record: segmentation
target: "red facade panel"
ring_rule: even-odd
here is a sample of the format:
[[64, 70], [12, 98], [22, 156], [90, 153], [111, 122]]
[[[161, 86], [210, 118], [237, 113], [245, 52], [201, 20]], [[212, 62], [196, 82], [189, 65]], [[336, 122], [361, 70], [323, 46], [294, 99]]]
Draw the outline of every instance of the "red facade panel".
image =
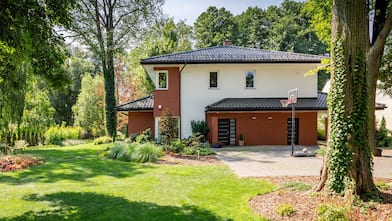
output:
[[154, 71], [164, 70], [168, 71], [168, 90], [154, 90], [154, 117], [159, 117], [163, 111], [167, 109], [175, 116], [180, 116], [180, 75], [178, 67], [154, 67]]
[[[236, 119], [236, 143], [238, 146], [238, 140], [241, 133], [242, 133], [245, 141], [245, 145], [287, 145], [287, 119], [291, 117], [291, 112], [272, 112], [262, 113], [207, 113], [207, 122], [210, 128], [210, 132], [208, 138], [210, 142], [215, 143], [218, 139], [218, 127], [217, 125], [218, 119], [228, 119], [232, 118]], [[317, 112], [298, 112], [295, 117], [300, 119], [299, 128], [299, 145], [317, 145]]]
[[151, 129], [152, 135], [154, 135], [154, 125], [155, 127], [153, 113], [152, 111], [149, 112], [128, 112], [128, 136], [129, 136], [134, 133], [139, 133], [149, 128]]

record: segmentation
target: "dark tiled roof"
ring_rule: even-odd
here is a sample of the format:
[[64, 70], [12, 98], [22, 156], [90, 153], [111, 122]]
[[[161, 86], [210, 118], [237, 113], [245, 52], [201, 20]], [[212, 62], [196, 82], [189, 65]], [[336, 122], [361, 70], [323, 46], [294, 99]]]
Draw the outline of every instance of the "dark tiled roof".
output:
[[[206, 111], [245, 111], [272, 110], [291, 110], [291, 106], [286, 107], [282, 107], [280, 100], [288, 98], [226, 98], [206, 107]], [[298, 98], [297, 102], [295, 105], [295, 110], [327, 110], [327, 94], [319, 92], [317, 98]]]
[[125, 111], [144, 110], [153, 110], [154, 99], [152, 95], [132, 101], [127, 103], [121, 104], [115, 107], [116, 110], [119, 111]]
[[141, 60], [141, 64], [195, 64], [218, 63], [320, 63], [323, 56], [295, 53], [276, 51], [272, 51], [260, 49], [231, 46], [217, 46], [194, 50], [151, 57]]

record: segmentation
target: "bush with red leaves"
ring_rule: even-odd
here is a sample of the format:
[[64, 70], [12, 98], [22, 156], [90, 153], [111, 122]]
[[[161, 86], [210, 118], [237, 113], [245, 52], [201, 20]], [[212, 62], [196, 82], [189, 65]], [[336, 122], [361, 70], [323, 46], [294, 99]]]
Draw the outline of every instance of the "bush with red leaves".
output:
[[43, 163], [43, 161], [38, 159], [34, 157], [28, 156], [6, 156], [0, 158], [0, 171], [3, 172], [18, 170], [28, 168], [33, 166], [38, 165]]

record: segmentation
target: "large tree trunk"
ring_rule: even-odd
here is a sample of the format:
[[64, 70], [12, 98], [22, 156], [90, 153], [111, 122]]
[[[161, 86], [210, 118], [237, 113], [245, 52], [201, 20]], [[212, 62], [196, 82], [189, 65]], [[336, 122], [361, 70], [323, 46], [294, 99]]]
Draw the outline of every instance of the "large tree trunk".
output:
[[334, 0], [333, 5], [332, 30], [332, 73], [331, 88], [329, 96], [330, 135], [328, 146], [327, 164], [328, 170], [321, 175], [328, 175], [329, 187], [332, 191], [342, 193], [347, 189], [347, 179], [353, 181], [356, 193], [360, 195], [365, 195], [369, 193], [378, 193], [373, 182], [372, 171], [372, 160], [368, 137], [369, 119], [369, 96], [366, 58], [368, 45], [368, 32], [366, 28], [368, 25], [368, 8], [366, 0]]

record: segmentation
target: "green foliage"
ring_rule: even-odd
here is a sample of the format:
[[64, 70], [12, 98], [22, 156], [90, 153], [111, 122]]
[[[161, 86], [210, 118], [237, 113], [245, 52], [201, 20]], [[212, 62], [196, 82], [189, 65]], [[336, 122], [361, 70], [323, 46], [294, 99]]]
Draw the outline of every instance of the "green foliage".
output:
[[173, 117], [172, 113], [168, 110], [165, 110], [161, 115], [161, 117], [159, 121], [159, 129], [162, 141], [165, 144], [169, 144], [172, 140], [178, 136], [178, 119], [174, 117]]
[[96, 145], [105, 144], [113, 142], [113, 139], [110, 137], [106, 136], [102, 136], [100, 137], [99, 137], [95, 139], [94, 138], [93, 144]]
[[315, 30], [316, 34], [321, 41], [325, 44], [327, 44], [329, 49], [331, 46], [331, 31], [332, 9], [332, 0], [309, 0], [305, 2], [305, 4], [304, 11], [310, 19], [311, 27]]
[[135, 147], [135, 151], [133, 154], [132, 159], [136, 162], [141, 163], [152, 162], [156, 162], [158, 158], [162, 156], [162, 150], [156, 145], [152, 143], [143, 143], [145, 144], [140, 144]]
[[390, 189], [391, 187], [391, 186], [383, 181], [380, 181], [375, 183], [377, 187], [378, 188], [383, 191], [386, 191]]
[[61, 126], [53, 126], [48, 129], [45, 133], [45, 141], [47, 144], [51, 144], [60, 145], [64, 140], [69, 139], [81, 139], [82, 137], [82, 128], [80, 127], [67, 127], [66, 128], [64, 124]]
[[327, 151], [327, 147], [324, 145], [319, 145], [319, 150], [318, 148], [315, 152], [314, 150], [314, 153], [320, 156], [325, 156], [325, 155]]
[[270, 18], [268, 17], [266, 12], [262, 9], [257, 7], [248, 7], [246, 11], [237, 16], [235, 16], [235, 20], [238, 26], [238, 36], [237, 45], [245, 47], [251, 47], [264, 48], [268, 45], [269, 37]]
[[102, 87], [103, 81], [102, 77], [98, 76], [93, 77], [89, 74], [85, 74], [82, 79], [81, 88], [80, 94], [78, 95], [77, 102], [72, 108], [75, 116], [75, 125], [82, 127], [85, 131], [85, 136], [88, 137], [95, 136], [99, 136], [103, 134], [104, 128], [104, 121], [103, 98]]
[[284, 203], [279, 203], [281, 204], [277, 205], [276, 212], [278, 214], [281, 216], [285, 216], [289, 217], [293, 215], [295, 211], [294, 207], [290, 204]]
[[93, 75], [97, 74], [97, 66], [92, 63], [91, 59], [91, 55], [85, 52], [78, 48], [72, 48], [70, 51], [71, 56], [66, 62], [67, 64], [65, 68], [65, 71], [69, 79], [71, 79], [71, 84], [67, 85], [65, 89], [57, 90], [52, 90], [49, 95], [51, 105], [56, 111], [54, 115], [55, 123], [60, 124], [63, 122], [70, 126], [74, 124], [74, 116], [72, 111], [72, 107], [76, 104], [77, 98], [80, 92], [81, 88], [81, 84], [82, 78], [85, 74], [89, 74]]
[[284, 184], [283, 182], [282, 188], [286, 189], [290, 191], [306, 191], [311, 189], [312, 187], [312, 185], [306, 183], [298, 182], [285, 182]]
[[205, 141], [208, 134], [210, 130], [208, 126], [206, 121], [196, 121], [192, 120], [191, 122], [192, 134], [196, 134], [198, 133], [202, 135], [204, 135], [203, 136], [202, 140]]
[[184, 149], [186, 146], [181, 139], [177, 139], [175, 140], [170, 143], [170, 148], [169, 146], [170, 150], [171, 150], [175, 153], [179, 153], [184, 151]]
[[119, 160], [123, 161], [132, 162], [144, 163], [149, 162], [156, 162], [159, 157], [162, 156], [162, 151], [159, 147], [152, 143], [142, 143], [144, 144], [136, 143], [127, 144], [123, 143], [117, 143], [107, 152], [106, 156], [110, 158]]
[[389, 147], [391, 143], [391, 138], [389, 135], [390, 132], [388, 130], [386, 126], [386, 121], [384, 117], [383, 115], [383, 117], [380, 124], [379, 128], [376, 132], [375, 136], [376, 140], [376, 143], [377, 147]]
[[317, 221], [328, 221], [335, 220], [346, 221], [350, 221], [349, 214], [349, 208], [337, 205], [333, 205], [322, 203], [324, 204], [320, 204], [316, 209], [316, 210], [318, 217]]
[[240, 141], [244, 141], [244, 138], [242, 133], [241, 132], [239, 139]]
[[327, 116], [325, 115], [327, 114], [318, 114], [317, 121], [317, 132], [318, 140], [326, 140], [325, 125], [326, 122], [325, 121]]
[[[153, 142], [154, 140], [154, 138], [152, 136], [151, 129], [149, 128], [145, 130], [140, 133], [142, 134], [137, 135], [134, 140], [136, 140], [134, 141], [138, 143], [142, 143]], [[131, 140], [132, 142], [132, 139]]]
[[335, 74], [333, 75], [334, 79], [332, 81], [330, 92], [328, 96], [328, 103], [330, 116], [331, 128], [329, 140], [329, 145], [330, 147], [328, 159], [328, 185], [330, 189], [338, 193], [343, 193], [345, 189], [345, 181], [348, 176], [348, 171], [352, 162], [352, 151], [349, 149], [348, 138], [350, 130], [350, 121], [346, 115], [345, 108], [345, 102], [344, 102], [347, 78], [347, 72], [344, 58], [342, 40], [334, 42], [333, 47], [333, 57]]
[[206, 11], [199, 15], [197, 19], [194, 24], [195, 37], [197, 41], [196, 46], [197, 48], [201, 48], [213, 46], [222, 45], [224, 40], [229, 39], [235, 46], [237, 39], [238, 27], [231, 12], [228, 11], [223, 7], [219, 9], [214, 6], [210, 6]]

